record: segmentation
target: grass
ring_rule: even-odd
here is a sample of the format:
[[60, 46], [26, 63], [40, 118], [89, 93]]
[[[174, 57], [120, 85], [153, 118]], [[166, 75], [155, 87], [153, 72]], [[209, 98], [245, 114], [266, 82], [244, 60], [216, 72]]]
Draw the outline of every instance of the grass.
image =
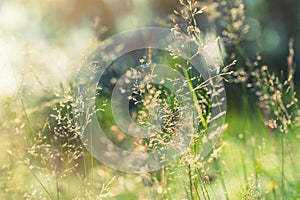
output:
[[[243, 199], [247, 200], [266, 199], [300, 199], [300, 166], [299, 147], [300, 113], [294, 80], [295, 70], [293, 40], [290, 41], [287, 62], [288, 75], [272, 73], [259, 56], [254, 60], [249, 59], [240, 43], [247, 30], [243, 2], [238, 0], [218, 1], [220, 16], [216, 13], [205, 13], [205, 8], [200, 2], [192, 0], [179, 0], [180, 8], [171, 15], [171, 20], [166, 22], [172, 28], [188, 35], [193, 39], [200, 49], [205, 47], [204, 34], [197, 20], [199, 15], [210, 15], [210, 19], [222, 27], [220, 37], [227, 53], [222, 63], [215, 62], [216, 76], [227, 82], [226, 87], [233, 93], [237, 90], [240, 98], [229, 104], [225, 123], [222, 127], [222, 134], [207, 156], [200, 156], [200, 148], [207, 143], [208, 128], [213, 122], [209, 114], [211, 110], [217, 107], [210, 99], [211, 95], [219, 96], [219, 92], [209, 93], [208, 85], [210, 81], [206, 81], [190, 67], [190, 63], [182, 60], [171, 54], [152, 50], [133, 52], [142, 57], [139, 61], [144, 60], [143, 64], [159, 61], [181, 72], [185, 78], [184, 82], [191, 93], [191, 99], [197, 110], [197, 130], [190, 145], [191, 148], [171, 163], [154, 172], [145, 172], [136, 174], [122, 172], [111, 169], [100, 162], [86, 149], [81, 140], [82, 129], [73, 118], [81, 111], [74, 111], [73, 92], [75, 85], [61, 86], [55, 92], [49, 91], [36, 95], [27, 95], [26, 87], [20, 87], [16, 95], [11, 98], [2, 98], [0, 102], [3, 107], [0, 112], [1, 130], [1, 139], [0, 144], [3, 148], [0, 158], [0, 199], [173, 199], [206, 200], [224, 199], [228, 200]], [[107, 80], [103, 80], [103, 86], [97, 97], [97, 109], [88, 118], [95, 113], [111, 140], [120, 147], [147, 152], [157, 149], [163, 150], [178, 133], [178, 127], [183, 126], [180, 104], [170, 91], [155, 84], [147, 84], [142, 88], [137, 88], [132, 98], [132, 107], [131, 114], [137, 123], [144, 125], [151, 124], [149, 110], [153, 109], [151, 102], [159, 103], [165, 115], [161, 118], [163, 128], [147, 139], [139, 139], [126, 136], [114, 123], [109, 99], [111, 94], [106, 93], [105, 87], [109, 87]], [[130, 57], [126, 55], [113, 64], [122, 69]], [[37, 77], [41, 89], [46, 88]], [[228, 99], [235, 95], [228, 93]], [[174, 81], [173, 84], [184, 84]], [[127, 79], [134, 80], [130, 75]], [[107, 77], [113, 79], [108, 73]]]

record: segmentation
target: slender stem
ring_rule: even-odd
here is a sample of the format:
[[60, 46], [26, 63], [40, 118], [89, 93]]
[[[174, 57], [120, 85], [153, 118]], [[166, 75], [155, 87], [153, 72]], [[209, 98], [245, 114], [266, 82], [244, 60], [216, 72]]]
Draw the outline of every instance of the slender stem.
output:
[[281, 157], [282, 155], [281, 164], [282, 171], [281, 176], [281, 185], [282, 195], [282, 199], [286, 198], [285, 197], [285, 187], [284, 183], [285, 171], [285, 164], [284, 166], [285, 158], [285, 154], [284, 150], [285, 152], [284, 143], [284, 135], [282, 132], [281, 137], [281, 145], [282, 153]]
[[31, 125], [26, 109], [23, 97], [21, 96], [20, 100], [21, 100], [22, 107], [24, 114], [26, 122], [28, 126], [29, 132], [32, 140], [34, 139], [34, 135]]
[[92, 188], [94, 192], [94, 183], [95, 177], [94, 179], [95, 175], [94, 162], [94, 158], [92, 153], [90, 158], [92, 159], [90, 159], [92, 171]]
[[197, 111], [200, 118], [202, 124], [204, 128], [208, 128], [206, 127], [208, 126], [206, 121], [202, 113], [202, 110], [198, 102], [198, 98], [197, 97], [193, 86], [188, 73], [186, 69], [184, 68], [182, 68], [183, 72], [188, 84], [189, 89], [191, 93], [192, 97], [193, 100]]
[[272, 189], [273, 195], [274, 200], [277, 200], [276, 193], [276, 192], [275, 188]]
[[201, 184], [203, 189], [205, 193], [206, 198], [209, 200], [211, 199], [208, 191], [206, 187], [205, 182], [202, 177], [200, 173]]
[[217, 160], [215, 158], [214, 161], [216, 167], [217, 173], [221, 178], [221, 184], [225, 194], [226, 200], [229, 200], [229, 198], [227, 190], [224, 179], [220, 171], [220, 168]]
[[190, 164], [189, 163], [188, 168], [189, 181], [190, 183], [189, 182], [190, 187], [190, 191], [191, 199], [193, 200], [194, 198], [193, 191], [193, 187], [192, 176]]
[[56, 179], [56, 184], [57, 196], [57, 200], [61, 199], [60, 198], [59, 193], [59, 184], [57, 178]]
[[242, 164], [243, 170], [244, 180], [247, 186], [248, 186], [247, 172], [247, 168], [245, 163], [245, 159], [243, 153], [241, 153]]
[[31, 173], [34, 177], [39, 183], [50, 198], [51, 199], [53, 199], [52, 195], [50, 193], [46, 188], [44, 185], [35, 173], [27, 166], [26, 165], [27, 168]]

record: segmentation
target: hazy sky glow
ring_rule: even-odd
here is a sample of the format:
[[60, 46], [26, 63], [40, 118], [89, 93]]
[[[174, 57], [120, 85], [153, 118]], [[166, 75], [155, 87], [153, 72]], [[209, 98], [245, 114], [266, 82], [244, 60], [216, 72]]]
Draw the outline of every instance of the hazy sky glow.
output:
[[52, 24], [51, 17], [48, 10], [43, 6], [30, 1], [26, 4], [16, 3], [19, 1], [6, 1], [0, 5], [0, 96], [9, 96], [14, 94], [21, 83], [21, 79], [25, 78], [24, 81], [31, 89], [34, 89], [36, 82], [33, 77], [32, 72], [38, 76], [47, 87], [52, 87], [56, 85], [60, 82], [65, 82], [70, 81], [70, 76], [76, 73], [76, 68], [80, 68], [81, 56], [91, 43], [90, 41], [94, 38], [92, 27], [87, 23], [74, 24], [70, 27], [64, 27], [64, 23], [58, 24]]

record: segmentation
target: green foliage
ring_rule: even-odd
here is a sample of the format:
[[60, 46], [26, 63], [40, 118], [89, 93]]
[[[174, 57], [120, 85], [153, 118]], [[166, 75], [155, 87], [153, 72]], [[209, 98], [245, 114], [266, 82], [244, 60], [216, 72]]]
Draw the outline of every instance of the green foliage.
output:
[[[246, 19], [243, 2], [239, 0], [221, 0], [213, 1], [179, 0], [178, 7], [166, 22], [173, 30], [187, 34], [194, 40], [200, 49], [209, 46], [205, 38], [206, 34], [199, 23], [199, 16], [204, 16], [208, 21], [217, 25], [216, 31], [219, 36], [217, 41], [219, 56], [224, 56], [224, 62], [215, 61], [215, 74], [228, 82], [228, 87], [237, 87], [244, 91], [240, 99], [244, 108], [237, 113], [229, 108], [226, 124], [221, 127], [222, 132], [221, 137], [207, 156], [203, 157], [199, 155], [199, 147], [205, 143], [209, 125], [211, 121], [209, 112], [217, 106], [212, 104], [207, 84], [200, 75], [194, 72], [189, 63], [174, 56], [175, 49], [170, 48], [171, 54], [153, 51], [149, 51], [138, 60], [142, 64], [149, 64], [153, 62], [164, 63], [183, 74], [191, 92], [191, 98], [197, 109], [197, 131], [188, 151], [184, 152], [176, 161], [155, 172], [136, 174], [127, 174], [110, 169], [97, 161], [85, 148], [80, 139], [82, 130], [73, 118], [77, 111], [72, 110], [72, 83], [67, 87], [60, 87], [57, 92], [46, 91], [43, 97], [25, 94], [25, 89], [21, 88], [16, 99], [0, 99], [3, 106], [0, 113], [1, 127], [1, 139], [0, 144], [3, 148], [0, 157], [0, 199], [191, 199], [228, 199], [300, 199], [299, 151], [300, 129], [300, 112], [294, 80], [295, 70], [293, 42], [289, 42], [289, 53], [287, 65], [288, 75], [271, 72], [259, 55], [254, 61], [246, 55], [245, 50], [240, 44], [247, 31]], [[139, 139], [127, 136], [114, 123], [108, 94], [105, 89], [99, 89], [96, 100], [95, 114], [110, 139], [120, 147], [136, 151], [150, 151], [154, 149], [164, 149], [176, 134], [181, 123], [181, 112], [178, 99], [167, 89], [150, 83], [141, 88], [137, 88], [131, 99], [131, 115], [139, 125], [147, 125], [151, 123], [150, 118], [153, 102], [164, 106], [159, 107], [164, 113], [162, 129], [147, 139]], [[130, 65], [122, 61], [118, 64]], [[111, 83], [114, 77], [108, 77]]]

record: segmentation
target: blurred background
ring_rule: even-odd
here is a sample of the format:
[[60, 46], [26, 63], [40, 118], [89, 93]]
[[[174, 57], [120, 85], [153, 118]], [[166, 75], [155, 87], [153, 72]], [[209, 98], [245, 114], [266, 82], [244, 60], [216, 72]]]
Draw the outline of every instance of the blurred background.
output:
[[[93, 47], [93, 42], [106, 38], [115, 33], [137, 27], [158, 26], [157, 21], [164, 19], [176, 8], [177, 1], [171, 0], [94, 0], [46, 0], [42, 1], [34, 0], [1, 0], [0, 5], [0, 85], [1, 91], [0, 95], [5, 96], [14, 95], [21, 82], [34, 86], [37, 81], [48, 87], [54, 86], [61, 82], [67, 82], [75, 74], [88, 50]], [[277, 0], [245, 0], [246, 8], [246, 22], [250, 27], [248, 32], [241, 42], [250, 58], [255, 58], [257, 54], [262, 55], [265, 63], [269, 65], [273, 71], [287, 70], [288, 41], [290, 37], [295, 39], [296, 63], [300, 63], [299, 51], [300, 47], [300, 1], [292, 0], [281, 1]], [[296, 75], [299, 83], [300, 74], [297, 70]], [[29, 75], [24, 71], [30, 71]]]

